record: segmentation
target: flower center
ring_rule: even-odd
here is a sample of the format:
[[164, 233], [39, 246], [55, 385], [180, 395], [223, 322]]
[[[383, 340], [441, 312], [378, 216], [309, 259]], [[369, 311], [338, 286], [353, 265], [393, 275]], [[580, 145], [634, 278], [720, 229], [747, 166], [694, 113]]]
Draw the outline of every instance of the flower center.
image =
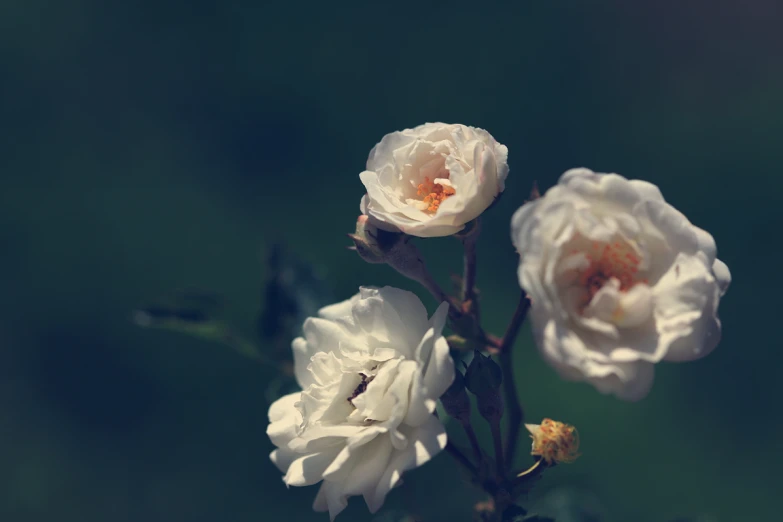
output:
[[423, 182], [417, 186], [417, 195], [422, 198], [422, 202], [427, 206], [421, 210], [433, 213], [437, 211], [441, 203], [448, 197], [454, 195], [456, 191], [449, 181], [448, 177], [444, 178], [436, 178], [432, 182], [429, 177], [425, 177]]
[[360, 395], [366, 391], [368, 384], [374, 379], [374, 375], [369, 377], [363, 373], [360, 373], [361, 381], [352, 393], [346, 400], [353, 405], [353, 400]]
[[648, 283], [647, 279], [638, 278], [639, 267], [641, 260], [631, 246], [624, 242], [602, 243], [594, 241], [590, 249], [585, 255], [589, 264], [582, 272], [579, 279], [580, 285], [587, 290], [586, 300], [588, 304], [610, 279], [615, 278], [620, 282], [619, 292], [626, 292], [639, 283]]

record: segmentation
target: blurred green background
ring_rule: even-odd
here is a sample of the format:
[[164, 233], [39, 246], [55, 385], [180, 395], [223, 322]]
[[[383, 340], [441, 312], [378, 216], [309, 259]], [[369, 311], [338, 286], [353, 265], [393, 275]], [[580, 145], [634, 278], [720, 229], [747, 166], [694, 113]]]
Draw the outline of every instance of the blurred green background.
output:
[[[584, 457], [547, 474], [529, 502], [547, 502], [563, 487], [586, 494], [607, 522], [666, 522], [682, 517], [715, 522], [778, 521], [783, 425], [780, 415], [779, 276], [783, 139], [783, 18], [778, 0], [655, 2], [606, 1], [426, 2], [140, 2], [5, 0], [0, 3], [0, 429], [0, 521], [13, 522], [328, 520], [310, 510], [316, 488], [286, 489], [268, 457], [265, 389], [275, 373], [216, 345], [173, 333], [140, 329], [131, 322], [131, 310], [177, 288], [209, 288], [225, 295], [233, 322], [252, 335], [265, 279], [264, 259], [274, 240], [319, 266], [335, 296], [346, 299], [362, 284], [414, 287], [382, 266], [364, 264], [346, 248], [363, 190], [358, 178], [371, 147], [386, 133], [430, 121], [458, 122], [485, 128], [509, 148], [511, 171], [504, 198], [484, 219], [478, 274], [488, 329], [500, 334], [516, 302], [515, 256], [508, 237], [509, 218], [526, 196], [534, 179], [547, 189], [567, 167], [583, 166], [650, 180], [695, 223], [713, 233], [735, 280], [721, 306], [725, 338], [713, 355], [695, 363], [659, 366], [652, 395], [635, 405], [600, 395], [587, 385], [562, 383], [537, 357], [526, 329], [519, 344], [516, 371], [529, 421], [551, 416], [579, 426]], [[428, 521], [469, 520], [470, 507], [482, 496], [469, 490], [446, 455], [416, 471], [387, 500], [388, 509], [412, 510]], [[421, 246], [444, 284], [460, 267], [458, 243], [447, 237]], [[373, 520], [358, 497], [337, 520]]]

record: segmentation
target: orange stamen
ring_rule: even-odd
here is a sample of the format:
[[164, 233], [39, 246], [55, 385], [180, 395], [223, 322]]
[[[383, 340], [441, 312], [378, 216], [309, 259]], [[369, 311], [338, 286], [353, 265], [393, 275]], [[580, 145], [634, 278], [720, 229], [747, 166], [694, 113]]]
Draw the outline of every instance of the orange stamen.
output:
[[456, 193], [455, 189], [452, 187], [434, 183], [427, 177], [425, 177], [425, 181], [417, 186], [417, 196], [423, 196], [422, 201], [428, 205], [426, 211], [435, 213], [443, 201]]

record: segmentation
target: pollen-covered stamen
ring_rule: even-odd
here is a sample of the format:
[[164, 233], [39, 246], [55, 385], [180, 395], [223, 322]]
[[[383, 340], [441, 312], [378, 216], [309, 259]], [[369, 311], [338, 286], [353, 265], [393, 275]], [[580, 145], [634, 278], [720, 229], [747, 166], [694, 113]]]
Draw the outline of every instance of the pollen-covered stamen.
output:
[[601, 243], [596, 241], [591, 244], [591, 248], [585, 255], [589, 264], [580, 274], [579, 282], [587, 291], [585, 304], [589, 303], [611, 278], [618, 279], [620, 292], [626, 292], [639, 283], [647, 283], [647, 279], [640, 277], [639, 272], [641, 258], [628, 243], [617, 241], [610, 243]]
[[546, 418], [539, 425], [527, 424], [525, 426], [531, 434], [533, 441], [531, 454], [540, 458], [549, 464], [558, 463], [571, 463], [579, 457], [579, 436], [576, 427]]
[[433, 213], [437, 211], [441, 203], [447, 198], [455, 194], [456, 190], [451, 184], [448, 178], [437, 178], [431, 181], [429, 177], [425, 177], [423, 182], [417, 186], [417, 196], [422, 197], [423, 207], [424, 211]]

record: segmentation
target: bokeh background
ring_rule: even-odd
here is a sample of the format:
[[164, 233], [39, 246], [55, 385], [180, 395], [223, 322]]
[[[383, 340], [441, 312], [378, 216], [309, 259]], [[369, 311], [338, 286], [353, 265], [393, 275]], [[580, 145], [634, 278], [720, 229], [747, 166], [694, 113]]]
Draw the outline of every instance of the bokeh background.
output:
[[[581, 498], [604, 521], [637, 522], [747, 522], [779, 520], [782, 456], [780, 309], [781, 176], [783, 125], [783, 18], [779, 0], [651, 2], [609, 1], [232, 2], [176, 1], [142, 2], [4, 0], [0, 8], [0, 521], [165, 522], [327, 520], [310, 510], [316, 488], [286, 489], [268, 457], [266, 389], [276, 373], [215, 343], [133, 325], [131, 311], [179, 288], [209, 289], [223, 295], [231, 323], [252, 338], [268, 271], [264, 261], [276, 241], [318, 269], [335, 298], [347, 298], [362, 284], [413, 286], [382, 266], [366, 265], [345, 248], [363, 190], [358, 177], [371, 147], [386, 133], [428, 121], [459, 122], [485, 128], [510, 149], [511, 171], [505, 196], [484, 220], [478, 273], [488, 329], [501, 333], [516, 301], [515, 256], [508, 238], [509, 217], [526, 196], [534, 179], [545, 189], [568, 167], [583, 166], [650, 180], [695, 223], [712, 232], [735, 280], [721, 306], [725, 338], [713, 355], [695, 363], [659, 366], [652, 395], [635, 405], [600, 395], [587, 385], [562, 383], [537, 357], [526, 329], [519, 344], [516, 373], [529, 420], [550, 416], [579, 426], [584, 455], [577, 463], [551, 471], [527, 504], [554, 505], [563, 495]], [[406, 477], [406, 485], [389, 496], [387, 514], [372, 518], [357, 497], [341, 520], [389, 520], [406, 510], [427, 521], [466, 520], [480, 495], [470, 490], [445, 454]], [[421, 245], [443, 284], [460, 269], [459, 244], [448, 237]]]

